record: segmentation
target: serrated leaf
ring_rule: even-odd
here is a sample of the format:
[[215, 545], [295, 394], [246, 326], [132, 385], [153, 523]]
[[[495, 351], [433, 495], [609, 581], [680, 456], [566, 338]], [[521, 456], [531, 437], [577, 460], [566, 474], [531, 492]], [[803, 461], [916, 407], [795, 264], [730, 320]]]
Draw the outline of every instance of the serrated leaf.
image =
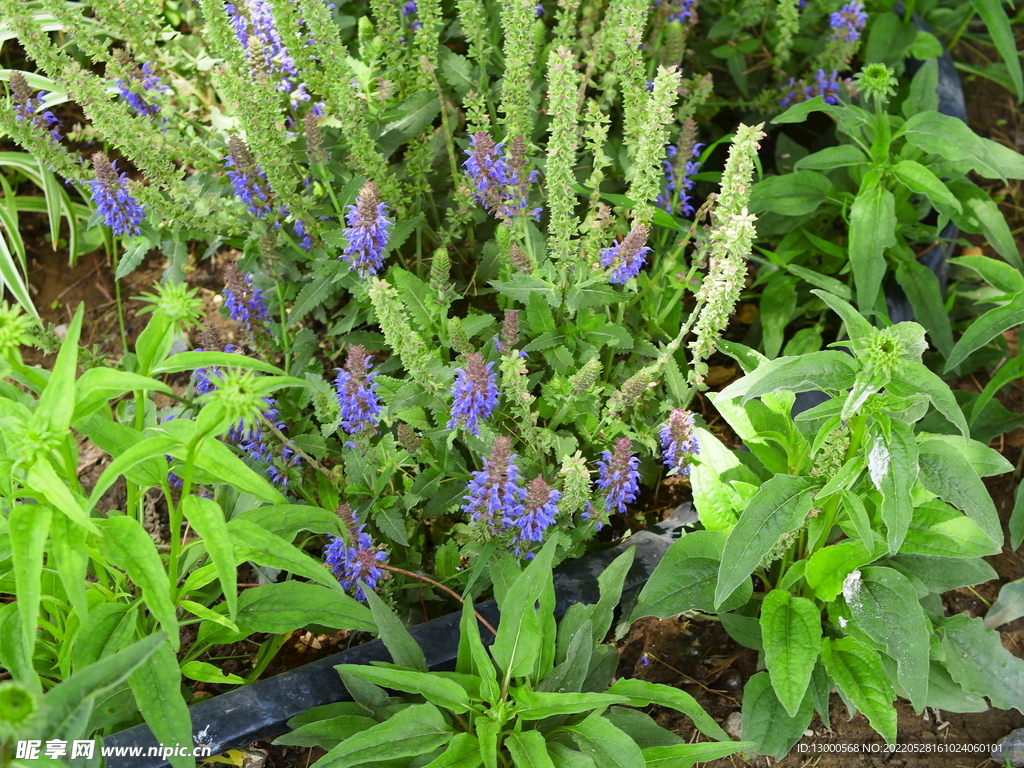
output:
[[369, 609], [348, 595], [321, 585], [291, 580], [284, 582], [265, 585], [245, 590], [238, 601], [237, 623], [253, 631], [280, 634], [312, 624], [338, 629], [375, 632], [377, 628]]
[[[192, 739], [191, 721], [187, 705], [180, 692], [181, 676], [172, 643], [164, 642], [127, 678], [140, 711], [157, 740], [166, 744], [189, 744]], [[168, 757], [168, 761], [176, 768], [188, 768], [196, 763], [192, 757], [178, 755]]]
[[956, 558], [973, 558], [997, 554], [1000, 548], [982, 529], [978, 524], [943, 502], [927, 502], [916, 508], [901, 553]]
[[678, 688], [633, 678], [619, 678], [606, 692], [629, 698], [629, 706], [644, 707], [655, 704], [677, 710], [690, 717], [696, 728], [708, 738], [724, 741], [730, 740], [728, 734], [710, 717], [693, 697]]
[[316, 307], [328, 300], [338, 289], [338, 285], [333, 281], [326, 279], [315, 279], [302, 287], [289, 309], [286, 328], [291, 328]]
[[811, 600], [800, 597], [792, 597], [786, 590], [776, 589], [768, 593], [763, 600], [760, 620], [761, 636], [765, 654], [765, 663], [775, 694], [791, 717], [797, 717], [801, 709], [814, 666], [817, 660], [821, 641], [820, 611]]
[[575, 725], [563, 727], [571, 736], [582, 752], [592, 758], [599, 768], [644, 768], [645, 762], [640, 749], [634, 741], [604, 718], [592, 716]]
[[148, 238], [141, 236], [136, 236], [129, 240], [119, 260], [115, 274], [115, 280], [121, 280], [133, 272], [142, 262], [149, 250], [153, 247]]
[[876, 651], [851, 636], [837, 639], [825, 638], [822, 643], [821, 656], [826, 671], [846, 697], [863, 713], [867, 716], [872, 726], [885, 740], [888, 745], [896, 742], [896, 711], [893, 705], [895, 694], [892, 684], [886, 675]]
[[1003, 536], [997, 512], [991, 497], [977, 473], [961, 451], [943, 440], [925, 440], [920, 445], [919, 467], [921, 484], [928, 490], [962, 510], [975, 521], [992, 541], [1001, 544]]
[[962, 614], [945, 619], [941, 624], [942, 646], [946, 653], [946, 666], [952, 678], [966, 690], [987, 697], [994, 707], [1002, 709], [1014, 708], [1024, 714], [1024, 661], [1014, 656], [1002, 646], [999, 633], [984, 626], [980, 618], [971, 619]]
[[777, 697], [767, 673], [761, 672], [751, 677], [744, 686], [742, 711], [743, 739], [756, 743], [756, 752], [781, 759], [802, 736], [810, 723], [813, 712], [810, 693], [806, 693], [795, 716], [790, 715]]
[[808, 585], [814, 592], [815, 597], [829, 603], [836, 598], [842, 590], [845, 578], [855, 570], [876, 559], [861, 540], [853, 539], [822, 547], [813, 554], [807, 562], [805, 577]]
[[428, 753], [449, 743], [454, 734], [439, 711], [433, 704], [414, 704], [398, 712], [386, 721], [353, 736], [340, 743], [317, 762], [321, 768], [345, 768], [367, 763], [409, 758]]

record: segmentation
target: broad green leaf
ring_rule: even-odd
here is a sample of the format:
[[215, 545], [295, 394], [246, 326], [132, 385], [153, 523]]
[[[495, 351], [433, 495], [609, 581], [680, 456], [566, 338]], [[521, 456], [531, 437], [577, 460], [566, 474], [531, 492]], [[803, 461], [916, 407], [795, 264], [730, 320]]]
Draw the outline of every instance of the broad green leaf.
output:
[[87, 544], [88, 533], [84, 528], [73, 523], [67, 516], [57, 515], [51, 519], [51, 550], [56, 569], [60, 577], [62, 586], [67, 594], [68, 599], [79, 618], [82, 621], [88, 612], [86, 590], [89, 555]]
[[554, 764], [555, 768], [596, 768], [596, 764], [593, 758], [588, 755], [557, 742], [549, 742], [547, 745], [548, 752]]
[[237, 610], [237, 568], [233, 543], [229, 533], [223, 510], [214, 500], [190, 494], [181, 500], [181, 509], [185, 517], [196, 531], [202, 536], [204, 545], [217, 572], [231, 619], [235, 621]]
[[249, 369], [284, 376], [284, 371], [269, 363], [240, 354], [201, 350], [203, 351], [182, 352], [173, 356], [158, 366], [152, 371], [153, 375], [203, 369], [215, 366]]
[[516, 768], [554, 768], [554, 764], [547, 751], [545, 737], [538, 731], [511, 732], [506, 738], [504, 744], [510, 753]]
[[863, 151], [851, 144], [840, 144], [810, 154], [797, 161], [794, 165], [795, 170], [829, 171], [833, 169], [869, 162]]
[[487, 718], [477, 718], [475, 726], [481, 757], [485, 768], [498, 768], [498, 739], [501, 728], [498, 722]]
[[624, 696], [606, 693], [579, 693], [539, 692], [526, 689], [515, 690], [516, 706], [516, 716], [523, 721], [539, 720], [556, 715], [575, 714], [618, 704], [628, 703], [629, 699]]
[[644, 768], [645, 762], [640, 749], [634, 741], [604, 718], [597, 716], [591, 716], [577, 724], [563, 727], [571, 736], [583, 753], [591, 757], [599, 768]]
[[931, 659], [930, 666], [928, 706], [945, 711], [957, 713], [982, 712], [989, 710], [988, 702], [981, 696], [964, 690], [963, 686], [953, 680], [943, 663]]
[[1014, 708], [1024, 714], [1024, 661], [1016, 657], [1003, 647], [999, 633], [984, 626], [983, 621], [978, 618], [973, 619], [961, 614], [943, 620], [940, 626], [946, 666], [952, 678], [966, 690], [987, 697], [993, 706], [1002, 709]]
[[464, 713], [470, 709], [471, 703], [468, 692], [456, 682], [425, 672], [410, 671], [354, 664], [344, 664], [334, 667], [340, 672], [344, 672], [383, 687], [422, 695], [430, 702], [453, 712]]
[[500, 694], [497, 682], [497, 671], [493, 661], [487, 652], [481, 640], [479, 622], [475, 614], [471, 598], [465, 600], [460, 621], [460, 633], [458, 653], [456, 664], [456, 671], [465, 674], [473, 674], [481, 678], [481, 695], [485, 701], [495, 703]]
[[844, 597], [858, 626], [873, 640], [885, 646], [886, 653], [897, 662], [899, 684], [918, 712], [926, 705], [928, 692], [930, 624], [917, 598], [916, 592], [908, 579], [898, 571], [883, 567], [867, 567], [862, 569], [856, 589], [844, 590]]
[[49, 534], [53, 510], [44, 505], [17, 505], [11, 509], [8, 520], [14, 570], [14, 581], [17, 594], [16, 602], [21, 624], [21, 646], [25, 659], [32, 659], [34, 654], [39, 610], [42, 594], [42, 575], [45, 544]]
[[398, 712], [386, 721], [353, 736], [347, 739], [332, 749], [317, 762], [321, 768], [338, 768], [418, 756], [448, 744], [454, 734], [438, 709], [433, 704], [414, 704]]
[[954, 210], [958, 213], [962, 213], [962, 206], [957, 199], [933, 172], [921, 164], [911, 160], [901, 160], [890, 168], [890, 172], [905, 186], [915, 193], [925, 195], [936, 209], [942, 212]]
[[646, 768], [692, 768], [695, 764], [707, 762], [730, 756], [742, 751], [753, 751], [757, 745], [753, 741], [731, 742], [705, 742], [653, 747], [642, 750]]
[[341, 535], [340, 520], [336, 514], [320, 507], [294, 504], [280, 504], [255, 507], [235, 516], [239, 519], [245, 519], [289, 541], [293, 540], [299, 531], [308, 531], [313, 533], [336, 536]]
[[125, 393], [133, 391], [156, 391], [170, 394], [174, 391], [167, 385], [155, 379], [124, 371], [106, 368], [93, 368], [84, 372], [77, 382], [76, 391], [76, 403], [74, 413], [74, 421], [93, 412], [98, 406]]
[[127, 604], [106, 602], [95, 607], [84, 621], [75, 641], [71, 656], [73, 671], [77, 673], [89, 665], [114, 654], [130, 644], [135, 634], [138, 613], [129, 609]]
[[142, 599], [166, 633], [172, 649], [176, 652], [179, 647], [178, 625], [175, 608], [170, 598], [170, 585], [166, 571], [150, 537], [135, 519], [127, 516], [119, 516], [97, 521], [102, 533], [99, 544], [101, 550], [112, 565], [124, 569], [135, 584], [143, 590]]
[[1020, 325], [1024, 318], [1024, 291], [1015, 295], [1007, 305], [990, 310], [972, 322], [955, 345], [945, 367], [946, 371], [954, 369], [972, 353], [986, 344], [992, 339], [1009, 329]]
[[895, 197], [879, 183], [876, 176], [868, 174], [850, 210], [850, 226], [849, 257], [857, 293], [857, 305], [863, 311], [873, 310], [886, 269], [884, 250], [896, 244], [896, 232]]
[[984, 619], [985, 626], [993, 629], [1024, 616], [1024, 579], [1019, 579], [1015, 581], [1003, 584], [996, 600], [989, 609]]
[[901, 552], [907, 554], [957, 558], [973, 558], [997, 554], [1000, 549], [978, 524], [943, 502], [933, 501], [917, 507]]
[[918, 432], [918, 441], [937, 441], [946, 443], [961, 452], [975, 473], [981, 477], [991, 477], [1011, 472], [1015, 467], [997, 451], [986, 444], [973, 439], [965, 441], [956, 435], [936, 434]]
[[228, 522], [228, 530], [233, 542], [236, 560], [250, 560], [258, 564], [287, 571], [319, 583], [339, 592], [345, 591], [331, 574], [320, 562], [289, 542], [271, 533], [248, 521], [235, 518]]
[[777, 697], [767, 673], [761, 672], [749, 678], [744, 687], [742, 712], [743, 734], [744, 739], [756, 743], [755, 752], [781, 759], [803, 735], [813, 717], [813, 708], [810, 694], [806, 693], [799, 705], [797, 715], [790, 715]]
[[659, 726], [651, 716], [639, 710], [614, 705], [601, 715], [633, 739], [642, 750], [651, 747], [669, 746], [686, 743], [683, 739], [673, 732]]
[[1015, 39], [1015, 31], [1001, 3], [997, 0], [971, 0], [971, 4], [984, 21], [991, 37], [992, 43], [1006, 64], [1009, 77], [1012, 83], [1018, 102], [1024, 99], [1024, 79], [1022, 75], [1020, 59]]
[[468, 733], [457, 733], [449, 742], [444, 753], [422, 768], [477, 768], [481, 765], [483, 760], [478, 740], [475, 735]]
[[914, 311], [915, 318], [927, 329], [933, 345], [947, 358], [954, 347], [951, 322], [942, 297], [942, 291], [937, 278], [932, 271], [915, 260], [901, 262], [896, 269], [895, 276], [897, 282], [906, 294]]
[[803, 525], [812, 503], [808, 480], [787, 475], [776, 475], [765, 483], [750, 502], [725, 542], [715, 593], [715, 605], [720, 606], [746, 580], [763, 559], [782, 539]]
[[901, 108], [902, 115], [908, 118], [920, 112], [938, 110], [938, 96], [937, 92], [939, 69], [938, 62], [934, 59], [923, 63], [911, 80], [909, 93]]
[[[714, 531], [694, 531], [683, 536], [671, 545], [642, 590], [630, 619], [634, 621], [644, 616], [656, 616], [663, 619], [691, 610], [714, 611], [715, 588], [727, 538], [721, 533]], [[745, 604], [752, 594], [752, 585], [749, 579], [743, 581], [723, 604], [721, 611], [731, 610]]]
[[786, 216], [798, 217], [813, 213], [825, 200], [833, 186], [825, 175], [809, 170], [797, 170], [792, 173], [782, 175], [770, 176], [755, 184], [751, 190], [750, 209], [753, 214], [768, 211]]
[[286, 734], [275, 739], [273, 743], [277, 745], [287, 745], [303, 747], [319, 747], [326, 750], [332, 749], [346, 739], [377, 725], [377, 720], [358, 714], [345, 714], [293, 726], [295, 719], [288, 721], [293, 730]]
[[813, 290], [812, 293], [824, 301], [843, 321], [847, 332], [856, 350], [862, 349], [866, 341], [874, 337], [877, 332], [862, 314], [844, 299], [821, 290]]
[[991, 497], [980, 478], [961, 450], [943, 440], [925, 440], [920, 445], [919, 467], [921, 483], [928, 490], [962, 510], [983, 529], [992, 541], [1001, 544], [1003, 536], [997, 512]]
[[691, 467], [690, 480], [694, 498], [694, 503], [704, 527], [709, 530], [728, 532], [734, 526], [745, 503], [729, 481], [738, 480], [757, 482], [757, 477], [712, 433], [697, 426], [694, 431], [700, 447], [701, 461]]
[[373, 590], [365, 589], [368, 605], [377, 628], [380, 638], [388, 649], [394, 663], [418, 672], [425, 673], [429, 670], [422, 650], [409, 633], [398, 617]]
[[693, 697], [680, 689], [666, 685], [641, 680], [634, 678], [620, 678], [612, 686], [607, 689], [607, 693], [629, 698], [629, 706], [644, 707], [654, 704], [674, 709], [688, 716], [700, 732], [709, 738], [721, 741], [729, 741], [729, 736], [703, 709]]
[[[951, 217], [960, 229], [971, 234], [982, 233], [999, 255], [1020, 272], [1024, 272], [1024, 265], [1005, 217], [989, 193], [967, 179], [961, 178], [946, 183], [964, 206], [963, 214]], [[1019, 161], [1019, 155], [1015, 155]]]
[[218, 624], [233, 633], [248, 633], [241, 629], [232, 620], [212, 609], [190, 600], [184, 599], [178, 601], [179, 606], [183, 609], [192, 613], [201, 618]]
[[765, 657], [765, 663], [775, 694], [790, 716], [795, 718], [799, 715], [815, 663], [818, 657], [821, 639], [820, 611], [812, 600], [800, 597], [792, 597], [789, 592], [776, 588], [768, 593], [763, 600], [760, 620], [761, 634]]
[[807, 562], [805, 577], [808, 585], [814, 592], [815, 597], [829, 603], [836, 598], [842, 590], [844, 581], [849, 574], [874, 560], [875, 556], [867, 548], [862, 540], [852, 539], [823, 547], [815, 552]]
[[820, 389], [842, 391], [852, 386], [858, 365], [847, 353], [831, 350], [827, 350], [797, 357], [780, 358], [763, 364], [750, 374], [729, 385], [720, 395], [723, 400], [740, 397], [744, 400], [779, 391], [799, 392]]
[[97, 529], [94, 521], [90, 519], [82, 504], [82, 499], [71, 491], [66, 481], [58, 475], [48, 458], [38, 458], [27, 472], [25, 484], [33, 490], [41, 493], [54, 510], [63, 514], [77, 525], [92, 533], [96, 533]]
[[770, 358], [777, 357], [782, 346], [786, 326], [789, 322], [796, 308], [797, 296], [795, 288], [796, 279], [785, 275], [770, 278], [762, 294], [760, 319], [761, 317], [764, 337], [763, 343], [766, 356]]
[[999, 390], [1008, 383], [1024, 376], [1024, 357], [1014, 357], [1005, 363], [986, 384], [981, 394], [975, 401], [971, 409], [970, 418], [972, 426], [977, 422], [983, 411], [988, 404]]
[[894, 135], [904, 137], [909, 143], [930, 154], [937, 154], [954, 163], [962, 163], [987, 178], [1004, 180], [1024, 177], [1024, 159], [1008, 148], [1002, 147], [1004, 152], [989, 146], [996, 143], [979, 136], [960, 119], [937, 112], [926, 112], [911, 116]]
[[[573, 623], [573, 630], [569, 632], [565, 620], [570, 617], [568, 611], [559, 628], [559, 641], [568, 638], [568, 646], [564, 654], [558, 651], [555, 657], [562, 660], [537, 686], [537, 690], [543, 692], [580, 692], [590, 669], [595, 642], [592, 638], [592, 622], [590, 618], [584, 618], [580, 624]], [[572, 607], [582, 607], [580, 603]]]
[[285, 582], [265, 585], [245, 590], [238, 600], [237, 622], [252, 631], [280, 634], [312, 624], [316, 624], [332, 628], [374, 632], [378, 631], [369, 609], [350, 596], [317, 584], [291, 580]]
[[551, 578], [550, 573], [557, 537], [552, 537], [511, 586], [499, 605], [502, 612], [502, 620], [497, 637], [491, 649], [491, 654], [507, 678], [527, 674], [534, 668], [542, 641], [540, 619], [534, 605]]
[[983, 255], [968, 255], [950, 259], [951, 264], [966, 267], [975, 271], [987, 282], [1004, 293], [1012, 294], [1024, 291], [1024, 278], [1019, 271], [1002, 261]]
[[892, 684], [886, 675], [876, 651], [851, 636], [837, 639], [825, 638], [822, 643], [821, 654], [825, 669], [848, 700], [868, 717], [870, 724], [885, 740], [888, 745], [896, 742], [896, 711], [893, 705], [895, 694]]
[[868, 473], [873, 485], [883, 495], [880, 509], [882, 521], [885, 525], [889, 553], [894, 555], [899, 551], [913, 516], [912, 491], [918, 476], [919, 449], [911, 427], [900, 419], [890, 418], [884, 414], [877, 414], [872, 425], [868, 430], [866, 444]]
[[104, 470], [97, 481], [88, 502], [88, 510], [92, 510], [102, 497], [114, 484], [120, 476], [126, 474], [135, 466], [155, 458], [166, 468], [166, 463], [162, 457], [173, 448], [180, 447], [180, 443], [176, 438], [166, 435], [161, 435], [143, 439], [122, 451], [118, 451], [118, 455]]
[[181, 674], [188, 679], [203, 682], [221, 684], [233, 684], [238, 685], [247, 683], [245, 679], [233, 674], [227, 673], [210, 663], [197, 661], [191, 661], [181, 666]]
[[998, 577], [996, 571], [987, 562], [980, 558], [956, 558], [907, 554], [903, 553], [882, 563], [887, 567], [894, 568], [919, 582], [927, 592], [939, 594], [961, 587], [980, 584]]
[[1010, 545], [1013, 550], [1017, 550], [1024, 539], [1024, 483], [1018, 483], [1015, 495], [1015, 501], [1008, 525], [1010, 540]]
[[887, 390], [892, 394], [903, 397], [925, 394], [935, 408], [948, 420], [959, 429], [964, 438], [969, 438], [970, 432], [962, 411], [948, 385], [921, 363], [904, 359], [887, 386]]

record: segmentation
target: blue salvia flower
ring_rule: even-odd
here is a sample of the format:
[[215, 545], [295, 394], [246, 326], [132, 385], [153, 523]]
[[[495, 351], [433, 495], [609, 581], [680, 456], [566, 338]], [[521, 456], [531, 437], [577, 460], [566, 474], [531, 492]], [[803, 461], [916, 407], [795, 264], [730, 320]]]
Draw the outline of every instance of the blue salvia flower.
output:
[[340, 408], [340, 426], [347, 433], [352, 435], [377, 424], [380, 418], [381, 406], [375, 391], [374, 374], [368, 373], [371, 358], [362, 345], [353, 345], [349, 350], [345, 369], [338, 369], [335, 384], [336, 395]]
[[639, 478], [639, 459], [632, 454], [631, 439], [623, 437], [616, 441], [614, 452], [602, 451], [602, 460], [597, 462], [599, 477], [595, 484], [598, 490], [605, 494], [605, 512], [610, 513], [616, 512], [622, 514], [626, 512], [626, 505], [634, 501], [639, 492], [638, 482]]
[[30, 122], [40, 131], [49, 134], [51, 145], [59, 145], [62, 136], [59, 131], [60, 121], [51, 111], [43, 109], [43, 100], [48, 94], [44, 91], [33, 92], [21, 71], [11, 71], [9, 78], [13, 107], [16, 119], [20, 122]]
[[95, 179], [88, 182], [91, 188], [91, 197], [99, 212], [104, 218], [105, 223], [118, 235], [139, 235], [141, 231], [139, 226], [145, 216], [145, 208], [129, 193], [127, 174], [118, 174], [115, 166], [103, 152], [97, 152], [92, 155], [92, 162], [95, 173]]
[[818, 69], [814, 83], [803, 91], [806, 99], [810, 99], [819, 96], [823, 97], [825, 103], [836, 106], [840, 104], [839, 94], [840, 84], [837, 71], [833, 70], [831, 75], [826, 74], [824, 70]]
[[358, 192], [356, 205], [349, 206], [346, 219], [349, 226], [344, 232], [347, 239], [347, 244], [340, 258], [362, 277], [376, 274], [384, 265], [384, 252], [390, 237], [390, 230], [392, 223], [385, 215], [387, 206], [379, 200], [377, 186], [371, 181], [367, 181]]
[[674, 195], [678, 194], [679, 211], [683, 216], [690, 217], [695, 213], [689, 194], [694, 184], [693, 176], [697, 173], [701, 165], [697, 160], [704, 145], [695, 143], [696, 133], [696, 126], [692, 119], [688, 119], [683, 128], [678, 145], [666, 147], [666, 158], [663, 162], [663, 167], [666, 177], [666, 188], [664, 193], [657, 198], [658, 205], [670, 215], [675, 212]]
[[693, 433], [694, 419], [693, 414], [682, 409], [672, 409], [669, 418], [661, 427], [659, 433], [661, 440], [663, 462], [669, 471], [667, 475], [689, 475], [691, 468], [690, 464], [693, 457], [699, 454], [699, 447], [696, 437]]
[[312, 237], [308, 232], [304, 221], [300, 219], [296, 219], [293, 226], [296, 235], [300, 240], [299, 245], [304, 251], [309, 252], [315, 243]]
[[[406, 26], [409, 33], [413, 33], [422, 28], [422, 24], [418, 19], [418, 7], [415, 0], [409, 0], [401, 7], [401, 12]], [[405, 34], [399, 37], [399, 42], [404, 43], [408, 40]]]
[[[696, 5], [696, 0], [669, 0], [666, 4], [669, 10], [668, 20], [671, 22], [683, 22], [692, 18], [694, 9]], [[654, 5], [657, 7], [662, 5], [662, 0], [655, 0]]]
[[506, 519], [518, 519], [523, 513], [523, 490], [518, 484], [520, 477], [515, 463], [516, 455], [512, 454], [508, 437], [502, 435], [496, 439], [490, 456], [484, 460], [484, 468], [474, 473], [467, 487], [462, 511], [469, 514], [473, 522], [483, 521], [491, 535], [497, 534]]
[[[554, 524], [558, 512], [557, 503], [561, 496], [559, 491], [551, 488], [539, 475], [527, 487], [525, 499], [521, 512], [517, 517], [507, 516], [503, 518], [503, 524], [514, 532], [512, 544], [516, 556], [520, 555], [529, 542], [541, 542], [545, 531]], [[533, 559], [533, 553], [526, 552], [527, 559]]]
[[255, 36], [259, 41], [265, 60], [263, 64], [269, 71], [278, 73], [280, 77], [277, 90], [287, 95], [293, 109], [298, 109], [300, 103], [307, 101], [312, 97], [306, 92], [306, 83], [299, 81], [299, 70], [293, 57], [285, 45], [277, 29], [270, 2], [266, 0], [239, 0], [239, 2], [225, 4], [230, 22], [243, 49], [248, 57], [250, 35]]
[[129, 76], [127, 81], [119, 79], [115, 82], [121, 97], [128, 105], [132, 112], [141, 116], [155, 117], [161, 109], [157, 104], [148, 102], [145, 97], [133, 90], [140, 88], [146, 92], [165, 92], [170, 90], [153, 71], [153, 65], [147, 61], [140, 67], [131, 61], [125, 49], [118, 49], [115, 55], [124, 66]]
[[779, 107], [787, 107], [791, 103], [792, 103], [798, 91], [796, 85], [795, 78], [791, 77], [788, 82], [783, 88], [789, 89], [788, 92], [779, 102]]
[[380, 564], [388, 560], [389, 555], [383, 548], [375, 546], [369, 534], [365, 533], [365, 525], [360, 523], [347, 504], [342, 504], [337, 511], [344, 523], [349, 536], [347, 541], [342, 537], [332, 537], [324, 551], [325, 561], [340, 584], [347, 590], [354, 589], [356, 599], [366, 601], [365, 589], [373, 589], [384, 574]]
[[229, 153], [224, 162], [235, 193], [247, 206], [250, 213], [263, 219], [272, 213], [272, 207], [270, 202], [271, 192], [269, 184], [263, 171], [255, 162], [244, 142], [235, 135], [229, 138]]
[[473, 435], [479, 435], [479, 423], [485, 421], [490, 417], [498, 402], [497, 373], [493, 372], [493, 363], [485, 363], [481, 353], [474, 352], [466, 354], [466, 364], [464, 368], [456, 369], [456, 378], [452, 387], [453, 403], [450, 419], [446, 427], [451, 430], [463, 426]]
[[245, 327], [251, 338], [267, 333], [271, 318], [265, 302], [263, 292], [253, 286], [252, 273], [243, 276], [236, 264], [230, 263], [224, 267], [225, 285], [223, 292], [225, 306], [228, 308], [231, 319]]
[[[474, 185], [473, 198], [490, 213], [500, 218], [507, 218], [527, 212], [528, 185], [536, 181], [538, 176], [536, 171], [526, 173], [526, 146], [522, 137], [515, 137], [507, 158], [504, 151], [504, 143], [495, 144], [486, 132], [480, 131], [473, 134], [470, 139], [470, 149], [465, 152], [468, 156], [464, 166]], [[537, 207], [528, 214], [539, 220], [542, 209]]]
[[539, 171], [526, 172], [527, 156], [527, 149], [525, 141], [522, 136], [515, 136], [512, 141], [507, 160], [507, 168], [508, 180], [505, 192], [505, 202], [502, 208], [501, 214], [504, 218], [508, 218], [527, 213], [535, 219], [539, 220], [543, 209], [538, 207], [527, 212], [528, 202], [528, 185], [536, 182], [539, 176]]
[[609, 284], [623, 284], [637, 275], [646, 261], [646, 255], [651, 249], [645, 245], [649, 231], [647, 225], [638, 225], [620, 242], [611, 247], [602, 250], [601, 265], [612, 270], [609, 280]]
[[860, 32], [865, 26], [868, 20], [864, 5], [858, 0], [851, 0], [838, 11], [834, 12], [830, 15], [830, 24], [835, 33], [829, 39], [837, 39], [847, 42], [856, 42], [860, 36]]

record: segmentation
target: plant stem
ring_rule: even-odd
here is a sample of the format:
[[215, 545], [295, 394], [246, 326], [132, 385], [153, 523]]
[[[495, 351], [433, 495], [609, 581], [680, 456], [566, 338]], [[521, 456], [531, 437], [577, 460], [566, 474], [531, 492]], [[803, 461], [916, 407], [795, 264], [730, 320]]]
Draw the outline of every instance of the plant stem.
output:
[[[453, 597], [461, 604], [465, 604], [465, 600], [456, 592], [443, 584], [421, 574], [416, 573], [390, 565], [381, 563], [378, 567], [386, 570], [404, 575], [430, 584], [444, 591]], [[497, 630], [478, 612], [474, 608], [474, 613], [478, 619], [492, 635], [496, 636]]]

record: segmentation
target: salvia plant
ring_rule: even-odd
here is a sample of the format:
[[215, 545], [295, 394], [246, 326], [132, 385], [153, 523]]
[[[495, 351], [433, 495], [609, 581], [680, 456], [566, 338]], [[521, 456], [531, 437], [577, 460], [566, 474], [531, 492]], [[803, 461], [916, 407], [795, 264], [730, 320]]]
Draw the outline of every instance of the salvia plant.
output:
[[[258, 679], [293, 630], [308, 626], [381, 632], [401, 666], [342, 671], [357, 701], [292, 724], [354, 765], [361, 737], [418, 728], [415, 765], [485, 764], [611, 765], [594, 744], [616, 743], [621, 765], [673, 765], [747, 749], [782, 755], [833, 686], [890, 736], [890, 685], [914, 702], [974, 706], [986, 680], [952, 658], [969, 637], [992, 646], [975, 622], [941, 618], [933, 593], [989, 577], [979, 558], [998, 547], [990, 498], [972, 477], [1005, 469], [982, 444], [1010, 424], [993, 396], [1024, 371], [1019, 357], [1004, 363], [979, 396], [954, 395], [932, 370], [963, 372], [1011, 358], [1003, 333], [1019, 323], [1024, 291], [1021, 263], [998, 208], [966, 174], [1021, 178], [1020, 158], [936, 110], [938, 39], [888, 9], [818, 0], [597, 0], [540, 5], [532, 0], [331, 4], [321, 0], [151, 1], [0, 0], [0, 42], [17, 38], [31, 71], [0, 70], [9, 87], [0, 129], [26, 151], [0, 155], [0, 279], [24, 310], [0, 308], [0, 584], [17, 599], [0, 607], [0, 663], [14, 678], [0, 693], [34, 714], [22, 733], [56, 734], [49, 713], [75, 704], [73, 733], [105, 735], [143, 718], [164, 744], [192, 739], [181, 679], [238, 686]], [[768, 670], [748, 685], [745, 745], [683, 746], [625, 705], [680, 707], [710, 739], [725, 736], [683, 693], [610, 678], [606, 636], [619, 588], [610, 574], [602, 602], [549, 622], [551, 564], [658, 518], [644, 493], [664, 479], [691, 484], [705, 530], [684, 536], [664, 564], [673, 596], [681, 583], [698, 585], [700, 601], [658, 595], [660, 573], [634, 615], [718, 610], [728, 629], [765, 649]], [[46, 212], [52, 241], [73, 259], [103, 245], [114, 275], [123, 351], [117, 364], [99, 365], [80, 349], [81, 308], [61, 341], [33, 321], [19, 211]], [[459, 672], [428, 677], [384, 602], [415, 622], [479, 580], [485, 570], [506, 616], [489, 655], [467, 606]], [[914, 246], [940, 239], [947, 221], [987, 237], [1004, 260], [965, 255], [956, 266], [986, 283], [961, 302], [914, 259]], [[727, 452], [694, 405], [725, 350], [749, 375], [710, 401], [752, 451]], [[166, 269], [129, 332], [119, 287], [156, 250]], [[248, 675], [223, 675], [208, 649], [268, 632]], [[1013, 83], [1021, 79], [1005, 10], [986, 2], [983, 15]], [[887, 635], [869, 611], [885, 583], [885, 599], [914, 615], [913, 636]], [[189, 276], [215, 256], [220, 321], [206, 317]], [[761, 316], [742, 345], [722, 338], [754, 289], [761, 290]], [[921, 324], [890, 324], [883, 289], [893, 281], [905, 290]], [[843, 316], [853, 355], [824, 350], [831, 308]], [[79, 455], [87, 445], [109, 462], [90, 489], [78, 477]], [[793, 419], [789, 391], [825, 390], [830, 401]], [[18, 346], [33, 343], [58, 353], [51, 372], [24, 364]], [[938, 24], [968, 25], [963, 11], [932, 2], [924, 10]], [[835, 146], [794, 149], [804, 120]], [[981, 315], [956, 343], [944, 300], [962, 316]], [[953, 470], [968, 472], [965, 490], [936, 484]], [[377, 684], [423, 697], [410, 704], [383, 695]], [[909, 55], [926, 64], [897, 83]], [[238, 567], [255, 574], [256, 586], [239, 587]], [[772, 526], [742, 538], [769, 510]], [[15, 194], [27, 179], [45, 196]], [[849, 681], [880, 680], [867, 694]], [[993, 705], [1016, 705], [996, 690]]]

